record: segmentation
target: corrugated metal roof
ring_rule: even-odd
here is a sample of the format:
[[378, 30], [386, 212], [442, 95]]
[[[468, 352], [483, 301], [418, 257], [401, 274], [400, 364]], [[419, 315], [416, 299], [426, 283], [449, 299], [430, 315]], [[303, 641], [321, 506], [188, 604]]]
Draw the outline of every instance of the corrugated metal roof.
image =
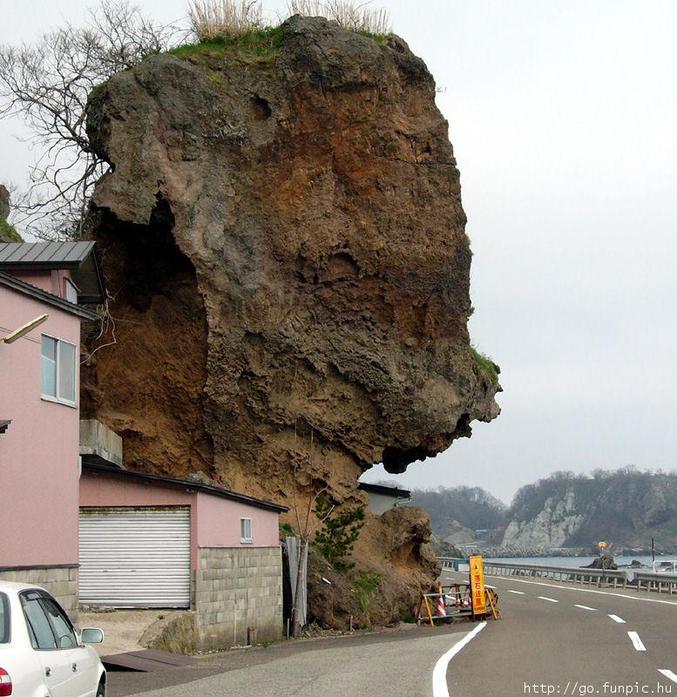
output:
[[14, 267], [77, 268], [90, 254], [94, 246], [94, 241], [82, 241], [72, 242], [64, 241], [62, 242], [18, 243], [0, 243], [0, 268]]
[[275, 511], [280, 513], [288, 511], [288, 507], [268, 501], [225, 489], [218, 486], [189, 480], [177, 479], [128, 470], [107, 464], [101, 464], [93, 457], [85, 454], [81, 456], [83, 472], [101, 473], [121, 477], [134, 478], [171, 486], [192, 489], [261, 508]]

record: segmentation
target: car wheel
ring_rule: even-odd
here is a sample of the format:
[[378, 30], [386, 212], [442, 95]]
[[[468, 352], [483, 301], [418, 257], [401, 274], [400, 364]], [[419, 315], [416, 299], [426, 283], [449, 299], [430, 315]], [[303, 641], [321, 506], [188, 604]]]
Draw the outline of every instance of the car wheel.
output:
[[96, 697], [105, 697], [106, 695], [106, 688], [105, 684], [102, 680], [99, 684], [96, 694]]

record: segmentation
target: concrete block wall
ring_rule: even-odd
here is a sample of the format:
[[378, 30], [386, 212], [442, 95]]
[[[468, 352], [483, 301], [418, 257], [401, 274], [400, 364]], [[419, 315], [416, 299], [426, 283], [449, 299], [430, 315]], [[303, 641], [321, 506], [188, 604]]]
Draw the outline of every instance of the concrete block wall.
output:
[[280, 640], [283, 634], [282, 585], [282, 564], [281, 547], [200, 548], [200, 566], [195, 575], [194, 593], [196, 617], [196, 626], [200, 648], [207, 650], [247, 644], [247, 627], [256, 628], [256, 642]]
[[78, 593], [79, 571], [78, 567], [36, 567], [28, 569], [0, 570], [0, 580], [30, 584], [42, 587], [53, 595], [75, 623], [78, 618]]

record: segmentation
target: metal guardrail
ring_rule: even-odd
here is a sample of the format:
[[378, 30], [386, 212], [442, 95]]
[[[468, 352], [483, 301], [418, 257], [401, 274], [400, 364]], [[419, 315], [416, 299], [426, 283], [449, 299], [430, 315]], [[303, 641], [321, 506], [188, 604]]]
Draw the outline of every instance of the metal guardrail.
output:
[[[663, 574], [631, 569], [622, 569], [614, 570], [579, 568], [499, 562], [484, 560], [484, 572], [489, 575], [506, 576], [524, 576], [544, 578], [548, 578], [562, 582], [577, 583], [584, 585], [594, 585], [598, 587], [633, 588], [639, 591], [654, 592], [666, 592], [672, 594], [677, 592], [677, 575]], [[465, 559], [446, 557], [438, 557], [444, 569], [451, 570], [458, 570], [459, 563], [468, 563]]]

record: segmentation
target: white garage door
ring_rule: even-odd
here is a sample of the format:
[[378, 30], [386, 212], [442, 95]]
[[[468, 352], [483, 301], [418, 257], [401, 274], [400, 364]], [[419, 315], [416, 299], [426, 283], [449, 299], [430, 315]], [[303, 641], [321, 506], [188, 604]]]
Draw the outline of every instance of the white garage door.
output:
[[119, 607], [190, 607], [190, 507], [136, 507], [132, 508], [80, 508], [80, 603]]

